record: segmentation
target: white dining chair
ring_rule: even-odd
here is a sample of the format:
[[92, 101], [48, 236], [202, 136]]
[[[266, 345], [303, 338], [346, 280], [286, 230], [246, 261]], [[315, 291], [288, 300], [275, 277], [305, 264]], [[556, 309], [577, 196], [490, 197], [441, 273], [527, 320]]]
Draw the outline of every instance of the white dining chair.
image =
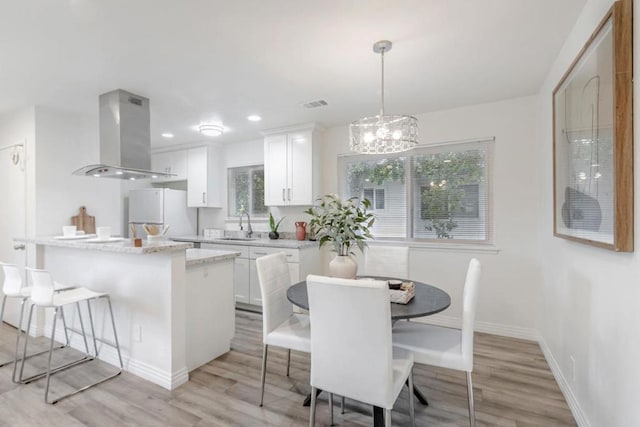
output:
[[285, 254], [281, 252], [261, 257], [256, 259], [257, 272], [262, 296], [263, 322], [263, 353], [261, 379], [261, 387], [260, 406], [263, 406], [268, 351], [269, 345], [288, 349], [286, 375], [289, 376], [291, 350], [310, 353], [310, 324], [308, 315], [294, 313], [291, 303], [287, 300], [286, 293], [291, 284], [289, 269]]
[[474, 326], [481, 269], [481, 263], [475, 258], [470, 261], [466, 277], [463, 294], [462, 330], [424, 324], [416, 322], [398, 322], [393, 329], [393, 347], [405, 349], [412, 352], [416, 363], [446, 368], [466, 372], [470, 425], [475, 427], [475, 415], [472, 383]]
[[382, 246], [376, 245], [370, 245], [365, 249], [364, 256], [364, 264], [363, 271], [359, 272], [360, 275], [390, 277], [405, 279], [409, 276], [409, 247]]
[[[414, 422], [413, 389], [412, 375], [413, 358], [410, 352], [394, 350], [392, 346], [390, 297], [386, 281], [361, 281], [309, 275], [307, 281], [311, 326], [311, 403], [310, 426], [315, 424], [316, 389], [329, 392], [331, 404], [333, 393], [385, 409], [385, 426], [391, 426], [391, 410], [405, 383], [409, 384], [409, 403], [412, 426]], [[333, 420], [332, 405], [330, 405], [331, 416]]]

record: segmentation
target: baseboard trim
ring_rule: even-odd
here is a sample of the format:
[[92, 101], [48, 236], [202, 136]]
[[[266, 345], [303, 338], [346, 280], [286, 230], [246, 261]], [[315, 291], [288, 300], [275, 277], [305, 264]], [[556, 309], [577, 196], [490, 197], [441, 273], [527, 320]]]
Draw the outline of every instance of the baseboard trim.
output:
[[[162, 387], [168, 390], [172, 390], [189, 381], [189, 375], [186, 366], [174, 372], [166, 371], [141, 361], [129, 357], [123, 354], [122, 360], [125, 371], [149, 381]], [[99, 359], [116, 367], [120, 366], [116, 349], [110, 346], [98, 342], [99, 355]], [[83, 352], [85, 351], [84, 342], [80, 334], [70, 333], [70, 344], [72, 348]], [[55, 335], [56, 341], [65, 343], [65, 335], [62, 326], [57, 326]], [[45, 329], [47, 336], [50, 336], [51, 330], [51, 324], [46, 324]], [[89, 341], [89, 347], [93, 354], [92, 341]]]
[[576, 422], [579, 427], [590, 427], [587, 417], [580, 405], [569, 384], [563, 374], [550, 349], [543, 338], [540, 336], [538, 341], [547, 362], [561, 390]]
[[[482, 321], [475, 321], [475, 331], [478, 332], [514, 338], [528, 340], [537, 342], [539, 338], [538, 332], [534, 329], [513, 326]], [[449, 316], [435, 315], [416, 319], [412, 319], [412, 321], [446, 327], [456, 328], [460, 329], [462, 322], [460, 318]]]

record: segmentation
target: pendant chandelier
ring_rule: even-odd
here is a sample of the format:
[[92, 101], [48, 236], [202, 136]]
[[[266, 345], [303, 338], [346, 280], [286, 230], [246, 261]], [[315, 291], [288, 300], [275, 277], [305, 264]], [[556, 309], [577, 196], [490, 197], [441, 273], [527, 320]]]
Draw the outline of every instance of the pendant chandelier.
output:
[[381, 154], [402, 152], [412, 149], [417, 145], [418, 133], [418, 125], [416, 117], [405, 115], [385, 115], [384, 108], [384, 53], [391, 50], [392, 44], [389, 40], [379, 41], [373, 45], [373, 50], [381, 55], [382, 72], [381, 77], [381, 107], [379, 116], [366, 117], [351, 123], [349, 127], [350, 135], [350, 150], [364, 154]]

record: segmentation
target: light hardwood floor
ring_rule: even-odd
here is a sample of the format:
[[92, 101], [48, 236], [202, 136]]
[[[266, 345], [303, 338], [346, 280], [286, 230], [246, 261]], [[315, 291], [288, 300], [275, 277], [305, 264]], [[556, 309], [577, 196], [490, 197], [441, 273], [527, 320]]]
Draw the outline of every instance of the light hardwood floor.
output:
[[[127, 373], [52, 406], [43, 403], [44, 380], [27, 385], [17, 386], [10, 381], [12, 366], [0, 367], [0, 426], [118, 426], [122, 425], [213, 426], [307, 426], [309, 410], [301, 405], [308, 391], [309, 357], [305, 354], [292, 352], [290, 377], [285, 376], [286, 351], [270, 350], [264, 408], [258, 407], [262, 348], [261, 339], [261, 315], [237, 311], [236, 320], [236, 335], [232, 344], [232, 351], [192, 372], [190, 382], [171, 392]], [[532, 342], [477, 333], [475, 345], [475, 369], [473, 375], [478, 425], [495, 426], [555, 426], [576, 425], [538, 345]], [[430, 403], [429, 407], [416, 403], [416, 425], [421, 426], [468, 426], [465, 373], [416, 365], [414, 369], [415, 383], [426, 392]], [[101, 362], [92, 362], [53, 377], [52, 388], [53, 393], [64, 393], [71, 387], [88, 383], [95, 375], [107, 373], [114, 368]], [[343, 426], [372, 425], [371, 408], [348, 399], [346, 413], [341, 416], [336, 398], [335, 423]], [[405, 388], [393, 411], [393, 425], [409, 425], [407, 392]], [[12, 349], [15, 330], [5, 324], [0, 329], [0, 361], [6, 360]], [[329, 415], [324, 393], [318, 403], [317, 426], [329, 424]], [[72, 356], [73, 350], [59, 350], [53, 364]], [[31, 372], [43, 365], [45, 360], [40, 356], [27, 365]]]

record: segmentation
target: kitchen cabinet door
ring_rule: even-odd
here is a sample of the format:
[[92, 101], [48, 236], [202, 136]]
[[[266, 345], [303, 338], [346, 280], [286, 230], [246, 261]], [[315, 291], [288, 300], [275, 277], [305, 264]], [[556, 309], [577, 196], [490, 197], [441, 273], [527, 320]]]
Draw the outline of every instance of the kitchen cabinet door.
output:
[[283, 135], [276, 135], [265, 137], [265, 153], [264, 151], [265, 162], [264, 166], [265, 170], [265, 205], [270, 206], [279, 206], [288, 204], [286, 198], [288, 189], [287, 170], [288, 163], [287, 150], [287, 134]]
[[256, 259], [249, 259], [249, 291], [250, 299], [249, 303], [258, 306], [262, 306], [262, 302], [260, 286], [258, 276], [256, 263]]
[[218, 149], [212, 146], [202, 146], [187, 150], [187, 202], [189, 207], [222, 207], [222, 192], [223, 182], [222, 177], [223, 169]]
[[207, 154], [207, 147], [198, 147], [187, 150], [187, 203], [189, 207], [207, 207], [207, 185], [208, 181]]
[[312, 133], [309, 131], [288, 134], [288, 142], [288, 177], [287, 204], [292, 205], [311, 205], [314, 203], [312, 189], [313, 170], [312, 147]]
[[151, 170], [157, 172], [173, 174], [174, 176], [162, 178], [162, 181], [167, 182], [186, 180], [187, 178], [187, 154], [186, 150], [179, 150], [177, 151], [172, 151], [156, 153], [152, 154]]
[[250, 277], [249, 259], [245, 258], [235, 258], [235, 275], [234, 282], [235, 302], [250, 304], [249, 291]]

